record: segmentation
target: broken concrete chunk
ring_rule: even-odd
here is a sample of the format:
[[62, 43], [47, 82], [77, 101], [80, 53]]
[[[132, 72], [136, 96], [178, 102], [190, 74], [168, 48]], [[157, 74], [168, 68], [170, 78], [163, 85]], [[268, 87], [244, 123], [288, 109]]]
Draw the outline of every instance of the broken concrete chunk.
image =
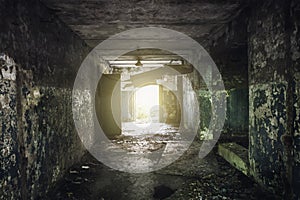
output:
[[80, 168], [85, 169], [89, 169], [89, 166], [84, 165]]

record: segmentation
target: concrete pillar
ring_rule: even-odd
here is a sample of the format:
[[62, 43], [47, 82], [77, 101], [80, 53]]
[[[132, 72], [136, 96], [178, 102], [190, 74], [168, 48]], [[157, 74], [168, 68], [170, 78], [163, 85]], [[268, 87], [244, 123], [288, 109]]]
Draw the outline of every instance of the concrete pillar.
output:
[[[299, 106], [299, 102], [294, 102], [295, 90], [294, 85], [296, 79], [293, 77], [297, 68], [293, 62], [291, 46], [292, 25], [295, 21], [290, 17], [291, 5], [285, 1], [276, 0], [274, 1], [266, 1], [253, 6], [250, 16], [248, 29], [249, 35], [249, 130], [250, 137], [249, 152], [249, 157], [251, 172], [254, 177], [261, 185], [279, 195], [283, 193], [284, 199], [291, 199], [296, 195], [296, 191], [292, 191], [293, 185], [299, 181], [299, 177], [293, 176], [293, 170], [300, 171], [296, 167], [293, 156], [293, 152], [298, 151], [293, 146], [295, 131], [299, 132], [299, 128], [293, 127], [295, 123], [295, 105]], [[299, 52], [299, 42], [296, 46]]]
[[290, 11], [291, 15], [290, 18], [291, 22], [291, 31], [290, 29], [291, 35], [290, 39], [291, 41], [290, 52], [293, 69], [292, 74], [291, 72], [292, 78], [292, 90], [293, 94], [291, 98], [292, 98], [292, 104], [294, 107], [292, 114], [294, 118], [292, 125], [293, 125], [293, 139], [294, 149], [293, 153], [294, 157], [293, 172], [292, 177], [293, 177], [292, 181], [294, 197], [296, 199], [300, 199], [300, 192], [299, 188], [300, 184], [300, 16], [300, 2], [296, 0], [291, 0], [291, 7]]
[[121, 100], [120, 81], [119, 83], [120, 78], [120, 74], [103, 74], [99, 82], [96, 95], [95, 102], [96, 109], [98, 120], [102, 129], [108, 138], [113, 138], [118, 135], [121, 135]]

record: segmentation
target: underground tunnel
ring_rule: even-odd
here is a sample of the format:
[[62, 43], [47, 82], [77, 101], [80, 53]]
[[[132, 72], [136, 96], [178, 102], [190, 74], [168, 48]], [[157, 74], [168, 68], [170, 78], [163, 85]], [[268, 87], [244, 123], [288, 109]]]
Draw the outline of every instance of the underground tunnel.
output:
[[133, 0], [129, 1], [115, 0], [0, 0], [0, 126], [1, 130], [0, 145], [1, 158], [0, 181], [0, 199], [155, 199], [279, 199], [300, 200], [300, 3], [296, 0], [267, 0], [262, 2], [257, 0], [186, 0]]

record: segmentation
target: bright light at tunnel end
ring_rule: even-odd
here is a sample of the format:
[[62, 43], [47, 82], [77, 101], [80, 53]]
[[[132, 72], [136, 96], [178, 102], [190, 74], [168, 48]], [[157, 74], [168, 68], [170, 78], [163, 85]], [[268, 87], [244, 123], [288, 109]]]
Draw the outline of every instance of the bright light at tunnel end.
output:
[[[219, 138], [225, 119], [226, 94], [222, 78], [217, 67], [212, 59], [205, 49], [196, 41], [182, 33], [169, 29], [153, 27], [147, 27], [128, 30], [113, 36], [102, 42], [93, 49], [87, 56], [82, 63], [78, 71], [74, 84], [72, 95], [72, 107], [73, 117], [76, 129], [79, 136], [84, 145], [91, 154], [102, 163], [114, 169], [131, 173], [144, 173], [154, 171], [163, 168], [177, 160], [189, 147], [197, 133], [199, 125], [199, 110], [197, 98], [193, 102], [192, 107], [194, 120], [191, 128], [192, 132], [187, 141], [182, 142], [183, 149], [174, 154], [166, 156], [166, 148], [145, 154], [130, 154], [112, 143], [105, 135], [98, 121], [95, 109], [95, 95], [98, 82], [106, 66], [105, 57], [109, 56], [110, 60], [114, 60], [125, 53], [139, 49], [149, 48], [166, 50], [180, 56], [192, 64], [202, 77], [211, 95], [212, 107], [212, 115], [208, 131], [213, 135], [213, 140], [203, 142], [199, 150], [199, 157], [203, 158], [211, 151]], [[93, 144], [94, 140], [98, 143]], [[115, 148], [107, 148], [112, 146]], [[189, 50], [188, 54], [185, 52]]]

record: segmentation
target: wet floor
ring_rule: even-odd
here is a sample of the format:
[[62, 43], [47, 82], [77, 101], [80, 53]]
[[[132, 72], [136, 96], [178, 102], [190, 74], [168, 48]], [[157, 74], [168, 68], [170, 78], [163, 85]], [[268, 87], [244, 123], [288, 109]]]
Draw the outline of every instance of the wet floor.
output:
[[[141, 200], [162, 199], [173, 200], [180, 199], [184, 200], [189, 199], [276, 199], [276, 197], [261, 190], [261, 188], [247, 177], [232, 167], [224, 160], [215, 153], [215, 150], [202, 160], [197, 156], [202, 142], [194, 141], [188, 150], [176, 161], [170, 165], [162, 169], [153, 172], [137, 174], [122, 172], [109, 168], [98, 161], [88, 154], [83, 158], [82, 162], [72, 167], [69, 172], [57, 186], [54, 190], [49, 193], [47, 199], [78, 199], [82, 200], [86, 199], [113, 200]], [[136, 152], [143, 153], [149, 151], [155, 151], [161, 148], [174, 139], [180, 137], [178, 130], [174, 127], [163, 125], [160, 133], [146, 133], [142, 135], [128, 133], [112, 141], [129, 152]]]

